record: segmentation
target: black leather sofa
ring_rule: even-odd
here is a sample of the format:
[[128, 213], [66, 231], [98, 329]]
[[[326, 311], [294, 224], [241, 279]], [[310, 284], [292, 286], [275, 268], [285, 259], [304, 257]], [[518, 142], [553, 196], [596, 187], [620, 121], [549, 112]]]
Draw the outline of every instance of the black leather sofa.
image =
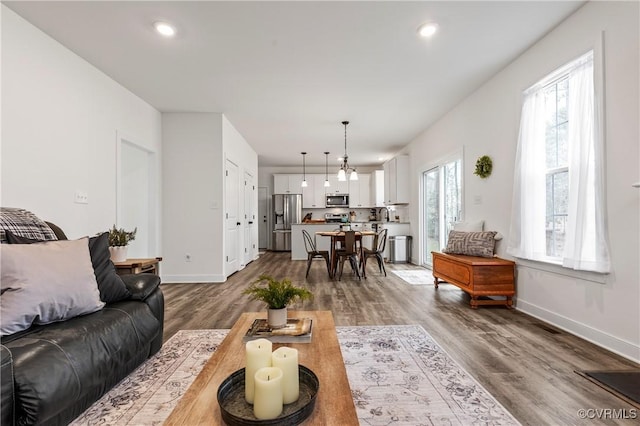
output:
[[34, 326], [24, 332], [8, 336], [2, 341], [0, 375], [2, 395], [1, 415], [3, 425], [23, 425], [32, 424], [65, 425], [79, 415], [162, 346], [164, 299], [159, 286], [161, 279], [153, 274], [123, 276], [123, 280], [132, 294], [131, 299], [108, 304], [100, 311], [65, 321], [42, 326]]
[[122, 300], [106, 304], [100, 311], [45, 325], [33, 325], [29, 329], [2, 337], [0, 349], [0, 361], [1, 401], [0, 412], [2, 425], [26, 425], [31, 424], [66, 425], [80, 414], [149, 357], [161, 349], [163, 336], [164, 302], [159, 276], [148, 274], [121, 276], [130, 295]]

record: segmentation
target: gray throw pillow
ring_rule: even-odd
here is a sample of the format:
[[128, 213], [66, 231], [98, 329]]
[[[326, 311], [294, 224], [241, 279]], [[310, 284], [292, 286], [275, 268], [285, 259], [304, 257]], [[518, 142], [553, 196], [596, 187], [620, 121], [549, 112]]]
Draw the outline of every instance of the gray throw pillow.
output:
[[493, 257], [495, 246], [495, 231], [471, 232], [456, 231], [452, 230], [449, 234], [447, 246], [443, 251], [444, 253], [453, 254], [459, 254], [472, 256], [489, 257]]
[[27, 329], [33, 324], [45, 324], [61, 321], [100, 310], [105, 305], [101, 300], [88, 249], [88, 241], [84, 239], [67, 241], [54, 241], [43, 244], [34, 244], [0, 245], [0, 276], [2, 297], [0, 297], [0, 335], [8, 335]]
[[[100, 293], [101, 300], [107, 303], [112, 303], [128, 298], [132, 295], [118, 274], [110, 258], [110, 253], [108, 247], [108, 231], [97, 236], [89, 238], [88, 244], [92, 264]], [[9, 231], [6, 231], [6, 236], [9, 244], [20, 244], [49, 243], [49, 241], [42, 241], [28, 238], [16, 235]]]

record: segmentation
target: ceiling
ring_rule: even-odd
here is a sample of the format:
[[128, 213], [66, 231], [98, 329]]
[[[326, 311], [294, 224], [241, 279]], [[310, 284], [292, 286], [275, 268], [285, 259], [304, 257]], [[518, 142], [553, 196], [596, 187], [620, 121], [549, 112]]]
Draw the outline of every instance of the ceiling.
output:
[[[2, 1], [7, 6], [162, 112], [223, 112], [259, 155], [259, 166], [301, 166], [301, 151], [307, 151], [306, 164], [324, 166], [324, 151], [330, 151], [331, 163], [344, 152], [344, 120], [350, 121], [347, 131], [349, 162], [353, 166], [380, 165], [582, 5], [583, 1], [471, 1], [379, 2], [301, 1], [297, 2], [143, 1], [134, 2], [52, 1]], [[157, 34], [152, 24], [161, 19], [177, 27], [177, 35], [169, 40]], [[437, 21], [440, 30], [430, 39], [419, 38], [416, 29], [425, 21]]]

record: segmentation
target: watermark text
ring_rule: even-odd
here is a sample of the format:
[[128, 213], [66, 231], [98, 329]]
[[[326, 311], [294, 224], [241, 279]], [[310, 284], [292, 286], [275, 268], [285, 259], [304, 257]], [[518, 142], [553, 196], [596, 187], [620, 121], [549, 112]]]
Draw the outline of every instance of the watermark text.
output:
[[600, 420], [623, 419], [638, 419], [638, 410], [634, 408], [627, 409], [625, 408], [621, 409], [601, 408], [589, 408], [587, 409], [579, 409], [577, 414], [580, 419], [596, 419]]

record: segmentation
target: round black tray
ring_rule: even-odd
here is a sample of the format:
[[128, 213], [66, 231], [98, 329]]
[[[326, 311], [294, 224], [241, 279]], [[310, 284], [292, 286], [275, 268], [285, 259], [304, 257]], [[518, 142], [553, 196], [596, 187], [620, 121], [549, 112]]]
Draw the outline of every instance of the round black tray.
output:
[[239, 369], [223, 381], [218, 390], [217, 396], [222, 418], [228, 426], [262, 425], [277, 425], [289, 426], [297, 425], [306, 419], [313, 412], [320, 382], [314, 372], [299, 364], [300, 395], [298, 400], [290, 404], [284, 405], [282, 413], [277, 418], [268, 420], [258, 420], [253, 413], [253, 406], [245, 401], [245, 368]]

